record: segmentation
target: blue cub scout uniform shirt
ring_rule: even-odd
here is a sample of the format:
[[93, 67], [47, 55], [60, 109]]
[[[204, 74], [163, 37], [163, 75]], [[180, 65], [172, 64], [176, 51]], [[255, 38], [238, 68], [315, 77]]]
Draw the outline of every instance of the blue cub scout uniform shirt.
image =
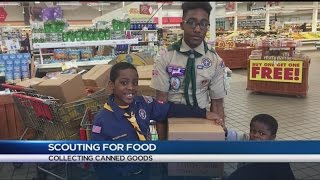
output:
[[[119, 141], [137, 141], [139, 140], [136, 132], [132, 125], [124, 115], [126, 110], [120, 108], [118, 105], [113, 102], [114, 97], [111, 95], [106, 103], [111, 107], [112, 111], [105, 108], [99, 111], [96, 115], [93, 123], [92, 134], [92, 140]], [[136, 96], [133, 102], [129, 106], [130, 112], [134, 112], [137, 122], [140, 128], [142, 133], [148, 141], [150, 139], [149, 130], [150, 119], [161, 121], [166, 119], [167, 113], [170, 107], [170, 103], [160, 103], [154, 100], [150, 97], [144, 96]], [[108, 176], [108, 174], [113, 174], [117, 176], [117, 174], [128, 174], [138, 172], [145, 168], [145, 164], [131, 163], [93, 163], [97, 174]]]
[[[93, 125], [99, 128], [100, 130], [92, 132], [92, 140], [115, 140], [120, 141], [124, 140], [131, 141], [139, 140], [136, 131], [128, 120], [124, 115], [126, 112], [113, 102], [113, 96], [112, 95], [106, 103], [112, 108], [113, 112], [104, 108], [97, 113], [94, 120]], [[144, 135], [147, 140], [150, 138], [149, 130], [150, 120], [162, 121], [166, 119], [170, 104], [166, 103], [160, 103], [156, 101], [151, 97], [145, 96], [136, 96], [133, 102], [129, 106], [129, 110], [135, 114], [135, 117], [143, 135]]]
[[[123, 109], [113, 102], [114, 96], [111, 94], [107, 102], [111, 109], [107, 109], [105, 108], [99, 111], [95, 116], [92, 129], [92, 140], [109, 141], [139, 141], [139, 139], [136, 131], [128, 120], [124, 114], [133, 112], [134, 114], [142, 134], [145, 136], [146, 140], [151, 140], [149, 127], [150, 123], [150, 120], [163, 121], [167, 119], [167, 117], [191, 117], [206, 118], [206, 110], [198, 107], [187, 106], [182, 104], [165, 103], [159, 102], [148, 96], [136, 96], [128, 108], [130, 112], [127, 112]], [[128, 174], [141, 171], [145, 166], [145, 164], [133, 163], [94, 163], [95, 171], [102, 176], [107, 173], [112, 174]]]

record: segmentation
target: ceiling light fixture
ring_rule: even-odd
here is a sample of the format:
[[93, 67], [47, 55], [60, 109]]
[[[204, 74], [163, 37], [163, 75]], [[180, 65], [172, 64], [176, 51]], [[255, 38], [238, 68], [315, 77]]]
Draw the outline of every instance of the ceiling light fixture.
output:
[[33, 3], [38, 4], [40, 3], [40, 1], [36, 1]]
[[16, 2], [0, 2], [0, 6], [13, 6], [20, 5], [20, 3]]
[[57, 2], [57, 5], [60, 6], [66, 5], [67, 7], [67, 5], [74, 6], [79, 6], [83, 5], [79, 2], [75, 2], [69, 1], [71, 2], [64, 1], [66, 2]]

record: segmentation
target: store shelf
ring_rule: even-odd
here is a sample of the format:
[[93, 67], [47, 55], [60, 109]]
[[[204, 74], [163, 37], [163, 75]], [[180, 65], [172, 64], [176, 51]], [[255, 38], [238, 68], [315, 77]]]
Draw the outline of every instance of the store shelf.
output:
[[303, 44], [310, 44], [320, 41], [320, 38], [316, 38], [318, 39], [303, 39], [297, 40]]
[[126, 31], [137, 32], [157, 32], [159, 30], [128, 30]]
[[293, 48], [297, 48], [295, 47], [268, 47], [269, 50], [289, 50]]
[[304, 47], [297, 47], [296, 50], [301, 51], [313, 51], [317, 50], [317, 47], [312, 45]]
[[[107, 64], [113, 59], [108, 59], [104, 60], [98, 60], [94, 61], [80, 62], [76, 62], [76, 63], [78, 67], [85, 66], [93, 66], [103, 64]], [[48, 69], [61, 68], [62, 64], [63, 63], [54, 63], [50, 64], [38, 64], [37, 67], [39, 69]]]
[[139, 41], [139, 43], [144, 43], [155, 42], [159, 42], [157, 41]]
[[131, 44], [136, 44], [138, 43], [138, 39], [122, 39], [120, 40], [111, 40], [93, 41], [86, 41], [70, 42], [66, 42], [48, 43], [37, 43], [33, 44], [33, 48], [35, 49], [48, 48], [58, 48], [77, 47], [82, 47], [93, 46], [112, 45]]
[[[41, 55], [46, 56], [54, 55], [54, 53], [44, 53]], [[32, 54], [35, 56], [40, 56], [40, 54]]]

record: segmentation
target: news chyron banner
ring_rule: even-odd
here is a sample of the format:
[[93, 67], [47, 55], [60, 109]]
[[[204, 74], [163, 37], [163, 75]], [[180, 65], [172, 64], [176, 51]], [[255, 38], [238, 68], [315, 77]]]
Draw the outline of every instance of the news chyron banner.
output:
[[320, 162], [320, 145], [319, 141], [249, 141], [237, 142], [215, 141], [163, 141], [137, 142], [93, 141], [0, 141], [0, 162], [152, 162], [244, 162]]

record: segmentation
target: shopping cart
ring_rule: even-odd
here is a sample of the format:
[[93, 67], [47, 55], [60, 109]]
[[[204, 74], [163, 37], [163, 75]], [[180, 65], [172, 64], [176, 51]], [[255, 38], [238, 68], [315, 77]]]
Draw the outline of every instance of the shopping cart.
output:
[[87, 108], [83, 117], [80, 124], [81, 128], [80, 129], [80, 139], [83, 140], [91, 140], [91, 136], [92, 124], [94, 117], [94, 116], [97, 111], [93, 111], [89, 108]]
[[[39, 130], [40, 130], [26, 109], [28, 106], [26, 101], [21, 101], [14, 96], [13, 95], [14, 102], [21, 116], [22, 121], [24, 129], [23, 134], [19, 137], [19, 141], [20, 140], [24, 139], [29, 131], [30, 131], [30, 135], [32, 135], [32, 137], [28, 137], [28, 139], [36, 139], [39, 134]], [[46, 96], [38, 94], [36, 90], [34, 89], [16, 85], [2, 84], [2, 87], [9, 89], [11, 92], [16, 93], [24, 94], [32, 97], [36, 97], [44, 99], [50, 99], [54, 100], [54, 98], [49, 96]]]
[[[61, 104], [57, 99], [52, 99], [42, 96], [43, 98], [31, 96], [29, 94], [17, 93], [13, 94], [14, 98], [22, 105], [26, 112], [31, 118], [41, 135], [39, 137], [40, 140], [80, 140], [79, 132], [80, 124], [83, 117], [86, 109], [88, 108], [92, 109], [96, 111], [101, 108], [106, 100], [108, 95], [104, 88], [98, 91], [83, 99], [71, 103]], [[64, 176], [59, 175], [53, 171], [56, 169], [61, 169], [61, 163], [58, 165], [50, 163], [40, 163], [37, 165], [38, 175], [38, 179], [44, 179], [47, 174], [54, 176], [59, 179], [69, 179], [69, 172], [68, 172], [70, 168], [68, 163], [64, 163]]]
[[[39, 136], [39, 130], [36, 123], [35, 123], [31, 117], [27, 112], [25, 108], [26, 107], [25, 103], [27, 102], [23, 101], [20, 101], [13, 97], [14, 101], [15, 104], [20, 114], [21, 119], [23, 124], [24, 130], [22, 134], [19, 138], [19, 140], [20, 140], [24, 139], [28, 134], [28, 139], [37, 139], [37, 136]], [[9, 90], [14, 93], [19, 93], [26, 94], [30, 96], [37, 97], [52, 99], [54, 99], [53, 97], [45, 96], [37, 94], [36, 90], [34, 89], [16, 85], [5, 84], [1, 84], [1, 86]], [[24, 163], [12, 163], [15, 168], [20, 168], [23, 164]]]

